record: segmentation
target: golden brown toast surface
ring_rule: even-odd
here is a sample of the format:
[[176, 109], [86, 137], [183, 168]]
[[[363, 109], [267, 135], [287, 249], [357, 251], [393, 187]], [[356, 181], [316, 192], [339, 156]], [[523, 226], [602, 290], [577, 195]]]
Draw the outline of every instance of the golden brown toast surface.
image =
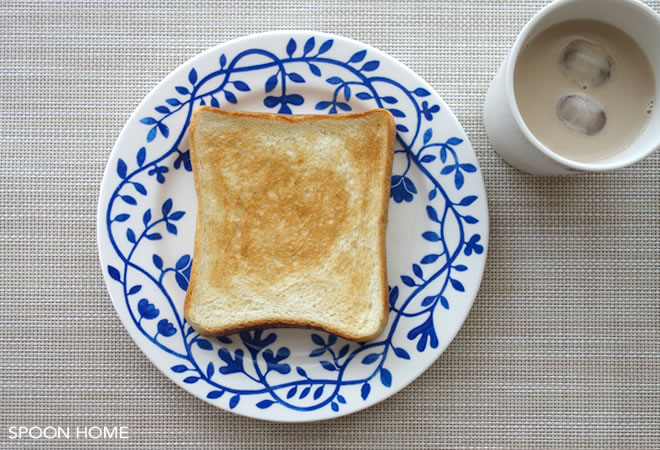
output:
[[387, 285], [385, 269], [385, 232], [393, 151], [394, 125], [390, 114], [383, 110], [340, 116], [295, 116], [229, 112], [202, 106], [196, 112], [190, 128], [191, 157], [198, 200], [198, 218], [192, 274], [185, 305], [185, 316], [201, 334], [225, 334], [235, 330], [275, 324], [316, 327], [360, 341], [382, 330], [387, 316]]

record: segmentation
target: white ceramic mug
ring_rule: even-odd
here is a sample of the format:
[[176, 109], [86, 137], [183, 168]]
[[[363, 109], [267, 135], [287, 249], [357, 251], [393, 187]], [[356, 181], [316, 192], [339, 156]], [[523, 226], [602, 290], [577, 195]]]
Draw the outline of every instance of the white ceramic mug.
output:
[[541, 175], [561, 175], [579, 172], [604, 171], [631, 165], [653, 152], [660, 144], [660, 108], [654, 108], [647, 124], [639, 137], [625, 149], [607, 158], [593, 162], [581, 162], [568, 159], [552, 151], [535, 137], [526, 125], [518, 109], [514, 92], [514, 71], [520, 50], [538, 33], [553, 25], [570, 20], [587, 19], [608, 23], [624, 31], [637, 42], [648, 58], [654, 73], [656, 97], [660, 89], [660, 17], [651, 8], [637, 0], [556, 0], [539, 11], [525, 26], [517, 38], [508, 56], [499, 69], [488, 91], [484, 107], [484, 121], [487, 134], [496, 152], [509, 164], [525, 172]]

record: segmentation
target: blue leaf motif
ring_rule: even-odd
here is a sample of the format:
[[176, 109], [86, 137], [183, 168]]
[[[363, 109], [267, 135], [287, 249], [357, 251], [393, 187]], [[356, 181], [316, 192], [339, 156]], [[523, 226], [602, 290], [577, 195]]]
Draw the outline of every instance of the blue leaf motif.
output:
[[133, 197], [129, 195], [121, 195], [120, 198], [125, 202], [130, 205], [137, 205], [137, 202], [134, 197]]
[[404, 112], [398, 109], [394, 108], [390, 108], [389, 110], [391, 114], [395, 117], [399, 118], [403, 118], [406, 117]]
[[195, 69], [196, 68], [192, 68], [189, 73], [188, 75], [188, 79], [191, 84], [194, 85], [196, 84], [198, 77], [197, 73]]
[[268, 78], [265, 84], [265, 92], [268, 93], [274, 89], [277, 85], [278, 83], [278, 79], [277, 74], [275, 74]]
[[150, 222], [152, 217], [150, 209], [147, 209], [144, 214], [142, 219], [145, 226], [148, 226], [149, 222]]
[[110, 265], [108, 265], [108, 272], [111, 278], [117, 281], [121, 282], [121, 276], [119, 270], [114, 267]]
[[420, 161], [423, 163], [429, 163], [435, 160], [436, 158], [435, 156], [431, 155], [426, 155], [422, 157]]
[[152, 258], [154, 264], [158, 269], [162, 269], [163, 265], [163, 261], [161, 257], [159, 255], [155, 254], [154, 254]]
[[301, 393], [299, 397], [301, 399], [303, 399], [308, 396], [311, 390], [311, 385], [310, 387], [306, 387]]
[[160, 334], [166, 337], [168, 337], [173, 336], [176, 332], [176, 330], [172, 323], [170, 322], [166, 319], [162, 319], [158, 322], [157, 327], [157, 329]]
[[467, 215], [463, 217], [466, 223], [470, 224], [474, 224], [478, 223], [478, 219], [470, 215]]
[[468, 206], [475, 202], [476, 201], [478, 197], [474, 195], [470, 195], [472, 196], [467, 196], [462, 199], [459, 203], [460, 206]]
[[435, 262], [441, 255], [439, 254], [429, 254], [425, 256], [421, 261], [422, 264], [431, 264]]
[[316, 110], [324, 110], [328, 108], [332, 105], [332, 103], [328, 101], [321, 101], [317, 103], [315, 107]]
[[364, 401], [365, 400], [368, 398], [371, 388], [370, 384], [367, 382], [366, 382], [362, 385], [361, 390], [361, 397]]
[[190, 94], [190, 92], [186, 87], [182, 86], [176, 86], [175, 89], [178, 93], [182, 95], [186, 95]]
[[457, 169], [455, 173], [454, 181], [456, 189], [461, 189], [465, 181], [463, 173], [459, 170]]
[[187, 291], [188, 285], [188, 279], [178, 272], [176, 272], [175, 275], [175, 279], [178, 285], [182, 290]]
[[363, 364], [367, 365], [372, 364], [378, 360], [381, 355], [382, 354], [376, 353], [372, 353], [366, 356], [365, 356], [361, 362]]
[[227, 59], [224, 53], [220, 56], [219, 63], [221, 68], [225, 66], [227, 62]]
[[324, 369], [328, 370], [329, 371], [333, 371], [337, 370], [334, 364], [328, 361], [322, 360], [324, 361], [320, 361], [320, 363]]
[[328, 39], [330, 40], [325, 41], [321, 46], [318, 53], [319, 55], [327, 52], [332, 47], [333, 43], [333, 39]]
[[224, 394], [224, 391], [220, 390], [213, 390], [208, 393], [206, 397], [208, 399], [216, 399], [220, 397]]
[[191, 259], [189, 255], [184, 255], [178, 259], [175, 265], [175, 269], [177, 270], [181, 270], [185, 268], [187, 266]]
[[396, 356], [402, 359], [410, 360], [411, 358], [408, 352], [402, 348], [398, 347], [394, 347], [393, 349]]
[[143, 285], [136, 285], [132, 287], [131, 288], [128, 292], [128, 295], [133, 295], [137, 293], [141, 290], [142, 286]]
[[130, 228], [128, 228], [126, 232], [127, 240], [131, 243], [135, 243], [136, 241], [136, 237], [132, 229]]
[[415, 281], [410, 277], [408, 276], [403, 275], [402, 277], [401, 275], [401, 279], [404, 284], [410, 287], [415, 287], [416, 285]]
[[153, 241], [162, 239], [162, 235], [159, 233], [152, 233], [145, 236], [146, 239]]
[[117, 168], [117, 172], [118, 176], [122, 179], [125, 179], [127, 175], [127, 166], [125, 162], [120, 158], [118, 159]]
[[380, 379], [382, 384], [386, 387], [391, 387], [392, 383], [392, 376], [390, 371], [385, 368], [381, 368], [380, 375]]
[[399, 290], [398, 286], [396, 286], [390, 290], [389, 295], [389, 302], [391, 306], [394, 306], [399, 295]]
[[451, 279], [450, 277], [450, 281], [452, 285], [452, 286], [456, 291], [463, 292], [465, 291], [465, 289], [462, 283], [459, 281], [455, 279]]
[[264, 409], [268, 408], [276, 402], [272, 400], [262, 400], [256, 404], [257, 407], [261, 409]]
[[157, 126], [153, 126], [149, 131], [147, 135], [147, 142], [151, 142], [156, 138], [157, 134]]
[[297, 386], [294, 386], [287, 392], [286, 397], [288, 399], [292, 398], [297, 392]]
[[422, 234], [422, 237], [426, 240], [430, 242], [438, 242], [442, 240], [440, 236], [436, 233], [431, 231], [427, 231]]
[[374, 97], [370, 94], [366, 92], [361, 92], [357, 94], [356, 93], [356, 97], [361, 100], [368, 100], [373, 98]]
[[367, 52], [365, 51], [367, 50], [361, 50], [352, 55], [349, 61], [349, 63], [354, 63], [362, 61], [365, 57]]
[[176, 365], [171, 367], [171, 370], [175, 372], [176, 373], [181, 373], [186, 371], [190, 369], [187, 366], [183, 365]]
[[141, 183], [135, 182], [133, 184], [137, 192], [141, 194], [142, 195], [147, 195], [147, 191], [145, 187]]
[[431, 140], [432, 136], [432, 128], [428, 128], [424, 134], [423, 139], [423, 143], [426, 144]]
[[311, 63], [308, 63], [308, 66], [313, 75], [314, 75], [321, 78], [322, 74], [319, 68], [315, 65]]
[[185, 211], [176, 211], [168, 216], [168, 220], [176, 221], [180, 219], [185, 215]]
[[233, 84], [235, 88], [239, 91], [245, 92], [250, 91], [250, 88], [247, 83], [246, 83], [242, 81], [234, 81]]
[[157, 120], [151, 117], [147, 117], [140, 119], [140, 123], [147, 125], [152, 125], [157, 123]]
[[154, 108], [156, 111], [162, 114], [166, 114], [170, 113], [170, 109], [165, 106], [158, 106]]
[[306, 371], [301, 367], [297, 367], [296, 370], [299, 375], [305, 378], [308, 378]]
[[322, 337], [317, 334], [313, 333], [311, 335], [312, 342], [313, 341], [316, 345], [325, 346], [325, 342]]
[[241, 395], [237, 394], [230, 399], [229, 404], [230, 409], [234, 409], [238, 404], [240, 400], [240, 396]]
[[209, 362], [209, 363], [206, 370], [206, 375], [208, 379], [212, 378], [212, 377], [214, 374], [215, 370], [213, 362]]
[[286, 51], [289, 57], [293, 57], [292, 56], [295, 51], [297, 47], [295, 40], [292, 38], [291, 38], [288, 43], [286, 49]]
[[386, 96], [381, 98], [381, 100], [385, 103], [390, 104], [394, 104], [398, 103], [398, 99], [396, 97], [390, 96]]
[[449, 308], [449, 304], [447, 299], [443, 296], [440, 297], [440, 302], [443, 307], [448, 310]]
[[413, 272], [418, 278], [423, 279], [423, 272], [420, 266], [416, 264], [413, 264], [412, 268], [413, 270]]
[[293, 72], [288, 74], [289, 79], [294, 82], [299, 83], [304, 83], [305, 81], [305, 79], [300, 75], [297, 73]]
[[427, 205], [426, 209], [429, 219], [437, 223], [441, 223], [438, 216], [437, 212], [433, 206], [429, 205]]
[[334, 76], [327, 79], [326, 82], [332, 85], [337, 85], [343, 83], [343, 80], [340, 78], [336, 76]]
[[169, 199], [167, 199], [163, 204], [161, 209], [164, 216], [165, 216], [171, 211], [173, 203], [171, 198]]
[[116, 216], [113, 220], [114, 221], [119, 222], [123, 222], [127, 221], [130, 217], [130, 215], [128, 214], [123, 213]]
[[336, 412], [339, 410], [339, 407], [337, 403], [333, 401], [331, 403], [331, 409]]
[[176, 106], [181, 105], [181, 103], [178, 99], [174, 98], [169, 98], [165, 100], [166, 102], [167, 103], [172, 106]]
[[233, 104], [235, 104], [237, 103], [237, 99], [235, 95], [231, 92], [227, 90], [224, 90], [223, 92], [225, 99], [229, 102]]
[[318, 400], [321, 396], [323, 393], [324, 387], [325, 386], [321, 385], [315, 391], [313, 395], [314, 400]]
[[407, 127], [401, 124], [397, 124], [396, 127], [397, 130], [401, 132], [407, 132], [410, 130]]
[[177, 231], [177, 227], [173, 224], [168, 222], [166, 224], [166, 228], [169, 233], [175, 235], [177, 235], [178, 229]]
[[305, 42], [303, 50], [303, 56], [307, 55], [308, 53], [312, 51], [315, 45], [315, 38], [311, 37]]
[[419, 97], [425, 97], [431, 94], [430, 93], [430, 92], [425, 89], [420, 87], [414, 90], [413, 93]]
[[191, 376], [184, 378], [183, 382], [189, 384], [193, 384], [197, 382], [201, 378], [194, 376]]
[[212, 350], [213, 348], [213, 346], [210, 341], [207, 340], [202, 338], [198, 338], [196, 342], [199, 347], [204, 350]]
[[447, 142], [447, 144], [452, 145], [458, 145], [462, 143], [463, 141], [463, 140], [457, 137], [451, 137]]
[[435, 302], [435, 301], [437, 297], [435, 296], [429, 296], [425, 297], [421, 304], [422, 307], [425, 307], [430, 305]]
[[370, 61], [364, 64], [360, 70], [363, 71], [372, 71], [376, 70], [379, 66], [380, 65], [379, 61], [375, 60], [374, 61]]
[[156, 305], [150, 303], [145, 297], [138, 302], [138, 311], [141, 317], [145, 319], [150, 320], [155, 319], [159, 314], [159, 309], [154, 306]]

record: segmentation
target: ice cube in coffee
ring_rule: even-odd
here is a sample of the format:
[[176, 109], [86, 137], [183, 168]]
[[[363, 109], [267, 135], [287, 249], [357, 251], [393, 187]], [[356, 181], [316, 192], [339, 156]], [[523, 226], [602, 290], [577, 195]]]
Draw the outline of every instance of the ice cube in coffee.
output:
[[593, 135], [599, 132], [606, 124], [606, 114], [602, 107], [595, 101], [581, 94], [570, 94], [562, 97], [558, 102], [557, 111], [558, 116], [564, 124], [578, 131], [587, 135]]
[[614, 68], [614, 61], [605, 48], [597, 43], [588, 41], [583, 39], [575, 39], [566, 45], [561, 52], [560, 61], [560, 67], [564, 74], [571, 80], [575, 82], [584, 89], [600, 86], [609, 81], [611, 73]]

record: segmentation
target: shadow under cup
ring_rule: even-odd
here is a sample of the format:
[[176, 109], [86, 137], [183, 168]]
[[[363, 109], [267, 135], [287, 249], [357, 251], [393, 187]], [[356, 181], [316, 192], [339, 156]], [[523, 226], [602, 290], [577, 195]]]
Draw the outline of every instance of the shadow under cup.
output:
[[660, 18], [651, 8], [636, 0], [557, 0], [541, 10], [525, 26], [516, 40], [508, 57], [503, 63], [490, 86], [484, 106], [484, 121], [489, 138], [496, 152], [509, 164], [525, 172], [542, 175], [559, 175], [587, 171], [604, 171], [631, 165], [652, 153], [660, 144], [660, 114], [657, 104], [638, 138], [623, 150], [596, 161], [582, 162], [569, 159], [552, 151], [533, 134], [524, 122], [516, 102], [514, 86], [514, 77], [517, 60], [522, 48], [541, 32], [554, 25], [567, 21], [588, 20], [604, 22], [622, 30], [636, 41], [648, 58], [655, 81], [655, 96], [660, 90]]

